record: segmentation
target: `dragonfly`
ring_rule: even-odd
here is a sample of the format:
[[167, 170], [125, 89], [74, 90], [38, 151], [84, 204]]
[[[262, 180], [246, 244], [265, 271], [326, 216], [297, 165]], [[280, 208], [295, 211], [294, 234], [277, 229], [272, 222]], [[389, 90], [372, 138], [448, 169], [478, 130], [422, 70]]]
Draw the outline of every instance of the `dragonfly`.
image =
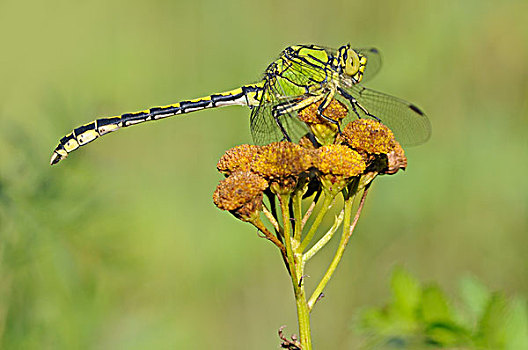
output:
[[296, 141], [310, 132], [308, 127], [297, 117], [297, 113], [308, 106], [319, 102], [317, 112], [323, 119], [340, 127], [338, 122], [325, 116], [325, 109], [334, 98], [342, 101], [349, 106], [351, 118], [370, 118], [380, 121], [393, 131], [397, 140], [404, 145], [414, 145], [424, 143], [431, 136], [431, 128], [429, 120], [424, 112], [415, 105], [402, 99], [364, 87], [361, 83], [373, 77], [379, 71], [381, 64], [380, 52], [375, 48], [351, 48], [350, 43], [335, 49], [314, 45], [296, 45], [288, 47], [281, 52], [278, 58], [267, 67], [261, 81], [230, 90], [195, 99], [185, 100], [172, 104], [111, 117], [100, 118], [76, 128], [60, 140], [51, 157], [51, 165], [56, 164], [67, 157], [69, 153], [107, 134], [123, 128], [149, 121], [158, 120], [206, 109], [225, 106], [242, 105], [250, 108], [250, 130], [255, 144], [265, 144], [280, 140]]

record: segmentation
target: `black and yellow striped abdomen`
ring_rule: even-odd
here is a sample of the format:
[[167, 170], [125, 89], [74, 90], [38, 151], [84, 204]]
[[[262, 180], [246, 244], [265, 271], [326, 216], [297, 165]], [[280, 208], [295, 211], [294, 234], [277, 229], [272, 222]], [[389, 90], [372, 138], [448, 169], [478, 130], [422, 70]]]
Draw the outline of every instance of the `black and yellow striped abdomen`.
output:
[[258, 105], [262, 89], [262, 83], [245, 86], [229, 91], [191, 100], [182, 101], [175, 104], [159, 107], [154, 107], [147, 110], [125, 114], [118, 116], [103, 118], [98, 119], [75, 129], [60, 140], [52, 155], [50, 163], [55, 164], [67, 157], [69, 153], [75, 150], [81, 146], [85, 145], [106, 134], [122, 128], [152, 120], [156, 120], [209, 108], [213, 108], [232, 105], [245, 105], [253, 107]]

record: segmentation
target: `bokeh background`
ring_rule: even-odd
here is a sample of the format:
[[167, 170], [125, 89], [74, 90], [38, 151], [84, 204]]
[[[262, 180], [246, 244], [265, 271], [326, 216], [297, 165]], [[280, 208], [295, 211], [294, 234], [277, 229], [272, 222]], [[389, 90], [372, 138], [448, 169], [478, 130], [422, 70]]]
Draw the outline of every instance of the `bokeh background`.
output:
[[[407, 150], [410, 165], [405, 173], [377, 179], [355, 235], [338, 270], [312, 316], [313, 339], [317, 349], [354, 349], [356, 336], [352, 324], [359, 309], [387, 302], [390, 274], [394, 267], [401, 264], [423, 281], [436, 281], [450, 293], [456, 294], [458, 278], [470, 274], [494, 290], [521, 297], [528, 294], [528, 160], [528, 1], [497, 1], [384, 1], [172, 1], [160, 0], [30, 1], [0, 0], [0, 349], [269, 349], [278, 348], [277, 328], [288, 324], [287, 333], [296, 332], [295, 308], [289, 279], [276, 250], [250, 227], [213, 206], [211, 195], [221, 177], [214, 168], [218, 159], [227, 148], [250, 141], [247, 109], [240, 107], [211, 110], [122, 130], [79, 150], [58, 166], [50, 167], [47, 162], [60, 137], [75, 127], [100, 116], [113, 115], [218, 92], [258, 80], [268, 63], [286, 46], [299, 43], [313, 43], [336, 47], [349, 41], [353, 46], [377, 46], [385, 58], [382, 70], [367, 86], [413, 101], [428, 113], [434, 129], [430, 142]], [[315, 277], [324, 268], [332, 247], [313, 262], [321, 267], [308, 271]]]

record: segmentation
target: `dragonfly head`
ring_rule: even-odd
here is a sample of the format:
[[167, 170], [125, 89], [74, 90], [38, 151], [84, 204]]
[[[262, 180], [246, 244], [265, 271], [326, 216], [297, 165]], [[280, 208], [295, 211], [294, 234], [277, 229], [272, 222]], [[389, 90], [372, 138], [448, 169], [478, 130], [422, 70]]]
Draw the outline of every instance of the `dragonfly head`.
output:
[[357, 52], [348, 45], [342, 48], [343, 52], [341, 56], [341, 63], [345, 74], [353, 79], [354, 83], [359, 83], [362, 79], [365, 69], [367, 61], [366, 57], [360, 53]]

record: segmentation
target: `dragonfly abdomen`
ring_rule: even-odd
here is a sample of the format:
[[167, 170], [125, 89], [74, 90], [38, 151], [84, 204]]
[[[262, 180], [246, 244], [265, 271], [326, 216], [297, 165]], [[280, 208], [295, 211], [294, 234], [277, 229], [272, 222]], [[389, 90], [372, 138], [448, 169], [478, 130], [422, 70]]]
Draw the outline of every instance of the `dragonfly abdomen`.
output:
[[101, 118], [81, 126], [75, 129], [69, 134], [63, 137], [59, 142], [52, 155], [50, 163], [53, 165], [66, 158], [69, 153], [80, 147], [85, 145], [106, 134], [122, 128], [152, 120], [156, 120], [197, 111], [204, 109], [233, 105], [247, 105], [251, 107], [258, 105], [259, 101], [259, 95], [262, 90], [262, 84], [251, 84], [233, 90], [204, 97], [192, 100], [186, 100], [170, 105], [159, 107], [153, 107], [147, 110], [140, 111], [107, 118]]

